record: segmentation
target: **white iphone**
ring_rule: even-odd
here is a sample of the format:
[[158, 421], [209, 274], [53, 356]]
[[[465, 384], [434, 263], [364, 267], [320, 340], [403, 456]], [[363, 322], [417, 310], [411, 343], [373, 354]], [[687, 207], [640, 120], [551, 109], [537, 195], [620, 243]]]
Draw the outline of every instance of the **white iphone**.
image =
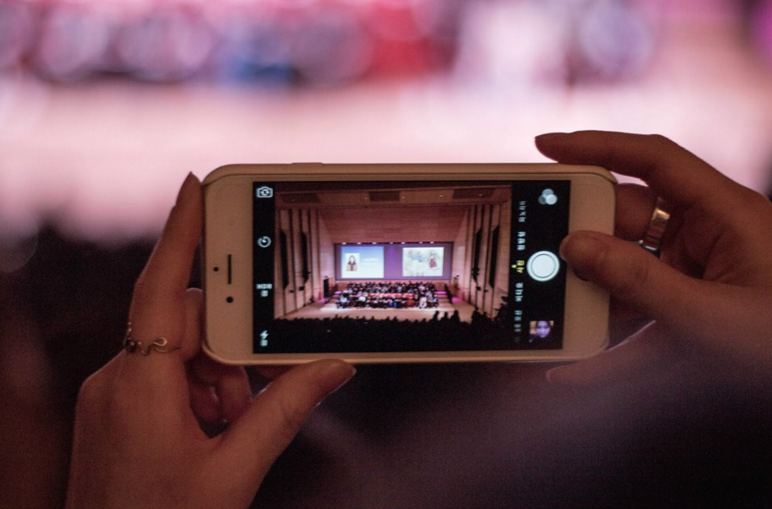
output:
[[558, 255], [559, 245], [569, 232], [577, 230], [613, 231], [615, 203], [614, 177], [603, 168], [554, 164], [444, 164], [328, 165], [314, 163], [282, 165], [230, 165], [217, 169], [204, 179], [205, 219], [203, 275], [205, 296], [206, 352], [221, 362], [236, 364], [293, 364], [330, 356], [358, 363], [549, 360], [570, 360], [595, 355], [607, 346], [608, 294], [576, 276]]

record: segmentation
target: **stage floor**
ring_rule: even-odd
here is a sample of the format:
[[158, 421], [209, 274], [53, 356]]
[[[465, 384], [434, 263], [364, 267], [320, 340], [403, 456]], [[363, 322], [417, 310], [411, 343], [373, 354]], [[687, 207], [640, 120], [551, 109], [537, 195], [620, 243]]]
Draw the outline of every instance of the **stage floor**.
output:
[[407, 309], [348, 308], [344, 309], [337, 308], [334, 299], [328, 301], [310, 304], [284, 317], [288, 319], [305, 318], [313, 318], [318, 319], [338, 317], [385, 319], [395, 317], [399, 320], [411, 320], [418, 321], [432, 318], [436, 311], [440, 312], [439, 318], [442, 318], [445, 312], [450, 316], [458, 309], [461, 321], [470, 321], [474, 310], [473, 306], [456, 298], [452, 304], [445, 299], [438, 308], [424, 309], [413, 308]]

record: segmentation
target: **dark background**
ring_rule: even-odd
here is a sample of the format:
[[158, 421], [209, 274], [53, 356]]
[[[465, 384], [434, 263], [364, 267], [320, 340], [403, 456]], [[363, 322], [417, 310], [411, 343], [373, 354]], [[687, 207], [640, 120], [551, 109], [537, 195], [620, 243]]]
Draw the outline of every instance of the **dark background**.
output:
[[[341, 1], [204, 3], [79, 2], [1, 0], [0, 7], [0, 507], [60, 507], [64, 499], [75, 397], [82, 381], [118, 352], [133, 286], [187, 171], [202, 177], [212, 168], [230, 162], [513, 162], [541, 160], [531, 143], [543, 131], [598, 128], [661, 133], [674, 138], [740, 182], [767, 193], [772, 165], [772, 79], [772, 7], [768, 0], [561, 0]], [[770, 385], [745, 381], [698, 358], [675, 357], [656, 370], [599, 387], [563, 387], [547, 384], [542, 364], [363, 366], [354, 381], [324, 404], [270, 474], [257, 498], [262, 507], [765, 507], [771, 506]], [[628, 324], [615, 324], [615, 338], [623, 337]]]

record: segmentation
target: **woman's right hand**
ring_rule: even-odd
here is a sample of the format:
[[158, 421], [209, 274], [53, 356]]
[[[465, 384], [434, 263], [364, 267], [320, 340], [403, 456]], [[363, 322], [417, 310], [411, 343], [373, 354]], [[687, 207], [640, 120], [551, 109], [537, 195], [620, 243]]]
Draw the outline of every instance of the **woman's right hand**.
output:
[[[579, 275], [607, 289], [615, 298], [653, 321], [619, 345], [593, 358], [551, 370], [550, 380], [568, 383], [590, 383], [625, 377], [675, 357], [681, 357], [694, 349], [721, 363], [728, 362], [747, 376], [767, 376], [772, 372], [772, 206], [767, 198], [729, 179], [703, 161], [666, 138], [618, 133], [587, 131], [568, 134], [546, 134], [535, 139], [538, 150], [560, 163], [600, 165], [612, 171], [642, 179], [648, 186], [622, 184], [617, 186], [617, 238], [593, 232], [575, 232], [564, 240], [560, 254]], [[653, 256], [632, 242], [644, 236], [657, 198], [664, 200], [663, 208], [672, 214], [661, 244], [661, 259]]]

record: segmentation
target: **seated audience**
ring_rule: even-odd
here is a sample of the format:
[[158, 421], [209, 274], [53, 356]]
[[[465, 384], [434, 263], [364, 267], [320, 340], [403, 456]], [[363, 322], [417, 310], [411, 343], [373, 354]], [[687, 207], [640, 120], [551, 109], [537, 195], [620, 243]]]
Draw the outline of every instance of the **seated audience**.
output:
[[406, 308], [417, 307], [421, 309], [439, 307], [439, 301], [434, 283], [428, 282], [399, 282], [395, 283], [389, 282], [351, 282], [340, 293], [336, 303], [337, 308], [347, 308], [353, 306], [359, 308]]

